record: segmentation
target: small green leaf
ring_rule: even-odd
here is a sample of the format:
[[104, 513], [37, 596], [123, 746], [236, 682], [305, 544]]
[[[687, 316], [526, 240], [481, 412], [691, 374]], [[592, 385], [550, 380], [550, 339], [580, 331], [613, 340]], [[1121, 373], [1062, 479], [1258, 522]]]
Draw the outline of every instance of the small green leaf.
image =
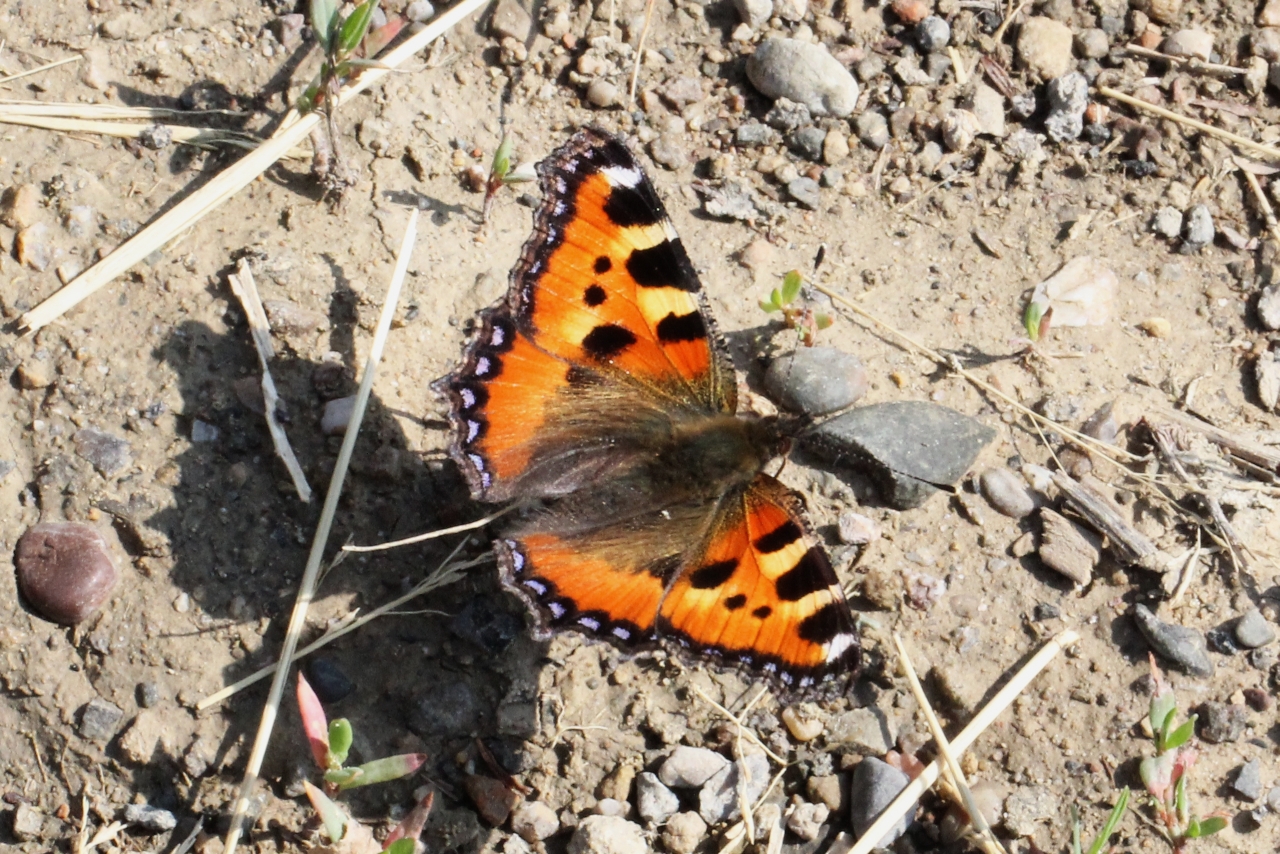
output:
[[314, 110], [316, 106], [317, 100], [320, 90], [320, 80], [318, 76], [297, 99], [297, 108], [300, 113], [305, 114]]
[[1189, 821], [1189, 806], [1186, 788], [1186, 776], [1179, 777], [1175, 785], [1174, 805], [1178, 817], [1180, 821], [1185, 822]]
[[491, 174], [500, 180], [504, 178], [510, 172], [511, 168], [510, 158], [512, 149], [512, 144], [509, 138], [504, 135], [497, 148], [494, 154], [491, 166]]
[[340, 768], [345, 764], [353, 739], [353, 732], [350, 722], [345, 717], [331, 721], [329, 728], [330, 768]]
[[314, 34], [323, 49], [327, 52], [330, 44], [330, 35], [332, 31], [334, 18], [338, 15], [338, 8], [336, 0], [311, 0], [310, 7], [310, 22]]
[[383, 850], [383, 854], [414, 854], [415, 850], [415, 843], [413, 839], [403, 838], [393, 842]]
[[1089, 850], [1089, 854], [1101, 854], [1112, 834], [1116, 831], [1126, 811], [1131, 791], [1126, 786], [1121, 792], [1108, 818], [1100, 832], [1094, 839]]
[[339, 32], [337, 40], [337, 51], [339, 55], [344, 57], [352, 53], [365, 37], [370, 24], [373, 12], [377, 5], [378, 0], [367, 0], [355, 9], [344, 21]]
[[771, 303], [778, 307], [780, 309], [784, 307], [788, 301], [784, 300], [782, 292], [776, 288], [772, 290], [769, 298]]
[[774, 303], [763, 300], [759, 300], [758, 303], [761, 309], [770, 313], [779, 311], [781, 307]]
[[1212, 816], [1202, 820], [1199, 824], [1200, 837], [1206, 837], [1216, 833], [1224, 829], [1227, 825], [1227, 820], [1220, 816]]
[[347, 817], [340, 807], [320, 790], [309, 782], [304, 781], [304, 787], [309, 800], [321, 819], [327, 836], [333, 844], [340, 842], [345, 835]]
[[358, 784], [354, 782], [362, 776], [363, 772], [358, 768], [336, 768], [326, 771], [323, 776], [326, 783], [332, 784], [342, 788], [347, 788]]
[[1152, 731], [1157, 734], [1163, 734], [1171, 724], [1173, 716], [1176, 711], [1176, 699], [1171, 690], [1153, 696], [1150, 702], [1149, 721]]
[[365, 57], [375, 57], [392, 41], [397, 37], [408, 21], [403, 18], [397, 17], [390, 20], [383, 26], [369, 32], [362, 45], [362, 51]]
[[1165, 737], [1162, 749], [1166, 751], [1175, 749], [1182, 746], [1193, 736], [1198, 716], [1193, 714], [1190, 718]]
[[815, 315], [815, 325], [819, 330], [829, 328], [832, 324], [832, 318], [828, 315], [820, 313]]
[[1038, 303], [1033, 301], [1028, 303], [1027, 307], [1024, 314], [1023, 323], [1025, 329], [1030, 340], [1034, 342], [1039, 340], [1040, 328], [1040, 324], [1043, 313], [1042, 308]]
[[407, 776], [415, 772], [426, 760], [426, 754], [400, 754], [375, 760], [351, 770], [360, 772], [357, 776], [344, 783], [339, 783], [339, 788], [344, 789], [384, 782]]
[[1078, 807], [1074, 804], [1070, 806], [1072, 825], [1072, 836], [1070, 848], [1070, 854], [1082, 854], [1080, 835], [1080, 820]]
[[801, 274], [797, 270], [792, 270], [785, 275], [781, 294], [783, 298], [779, 301], [781, 305], [788, 305], [795, 300], [799, 294], [803, 281]]

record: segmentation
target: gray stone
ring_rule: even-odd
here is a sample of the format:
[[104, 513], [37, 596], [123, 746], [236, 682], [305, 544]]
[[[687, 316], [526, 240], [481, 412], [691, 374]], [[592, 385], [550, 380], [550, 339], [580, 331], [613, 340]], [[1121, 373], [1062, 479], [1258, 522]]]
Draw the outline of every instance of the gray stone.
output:
[[132, 461], [130, 444], [125, 440], [92, 426], [79, 429], [73, 436], [77, 454], [88, 461], [105, 477], [109, 477], [129, 466]]
[[1280, 813], [1280, 786], [1276, 786], [1269, 791], [1267, 797], [1267, 806], [1274, 812]]
[[498, 0], [490, 19], [490, 32], [500, 39], [504, 37], [512, 37], [521, 42], [527, 42], [532, 31], [532, 20], [528, 12], [517, 0]]
[[688, 161], [684, 146], [679, 134], [665, 133], [659, 136], [650, 143], [649, 149], [654, 161], [667, 168], [674, 170], [686, 165]]
[[733, 4], [741, 22], [747, 24], [752, 30], [757, 30], [765, 26], [773, 15], [773, 0], [734, 0]]
[[1059, 816], [1061, 805], [1061, 797], [1045, 787], [1033, 786], [1016, 790], [1005, 800], [1003, 822], [1005, 829], [1018, 838], [1033, 836], [1041, 823]]
[[1216, 233], [1212, 216], [1207, 206], [1203, 204], [1196, 204], [1188, 213], [1184, 222], [1183, 233], [1183, 251], [1190, 252], [1196, 251], [1212, 242]]
[[405, 9], [405, 16], [410, 22], [419, 23], [425, 23], [431, 20], [435, 14], [435, 10], [433, 4], [427, 0], [413, 0]]
[[708, 187], [703, 189], [703, 206], [706, 213], [711, 216], [751, 222], [759, 218], [761, 213], [755, 202], [755, 197], [750, 187], [738, 181], [727, 181], [720, 187]]
[[125, 808], [124, 818], [126, 823], [138, 826], [147, 831], [157, 833], [173, 830], [177, 825], [177, 820], [172, 812], [145, 804], [131, 804]]
[[869, 383], [865, 366], [857, 357], [830, 346], [803, 347], [774, 359], [767, 370], [764, 379], [765, 392], [777, 403], [787, 409], [813, 416], [826, 414], [853, 404], [867, 392]]
[[327, 401], [322, 412], [321, 423], [321, 430], [324, 435], [343, 435], [351, 419], [355, 401], [355, 395], [352, 395]]
[[1257, 312], [1260, 323], [1268, 330], [1280, 330], [1280, 286], [1272, 285], [1262, 289], [1257, 302]]
[[860, 141], [869, 148], [876, 150], [883, 148], [888, 142], [890, 137], [888, 122], [882, 113], [873, 110], [869, 110], [859, 115], [855, 122], [855, 130]]
[[[874, 757], [866, 757], [855, 767], [850, 790], [850, 820], [855, 837], [860, 837], [865, 833], [880, 814], [910, 782], [910, 778], [903, 772]], [[915, 818], [916, 804], [876, 843], [876, 848], [887, 848], [904, 833]]]
[[876, 707], [865, 707], [839, 713], [833, 717], [827, 727], [826, 738], [828, 745], [836, 745], [853, 749], [867, 755], [882, 755], [893, 747], [894, 739], [883, 714]]
[[[733, 821], [740, 816], [740, 803], [743, 799], [748, 804], [754, 804], [763, 793], [770, 779], [768, 758], [762, 753], [750, 753], [739, 761], [746, 767], [748, 779], [743, 781], [738, 762], [731, 763], [704, 783], [699, 792], [699, 816], [711, 827], [723, 821]], [[738, 792], [741, 786], [741, 798]]]
[[982, 493], [991, 506], [1003, 515], [1018, 519], [1031, 515], [1035, 508], [1035, 502], [1024, 480], [1018, 475], [1003, 466], [986, 470], [979, 476], [979, 483]]
[[191, 432], [191, 441], [198, 444], [203, 443], [210, 443], [218, 441], [220, 435], [220, 431], [218, 427], [200, 419], [194, 419], [192, 423]]
[[1157, 211], [1152, 221], [1152, 231], [1161, 236], [1171, 240], [1177, 238], [1181, 233], [1183, 221], [1182, 212], [1171, 206], [1164, 206]]
[[797, 177], [787, 183], [787, 191], [790, 197], [803, 207], [812, 210], [817, 210], [821, 203], [820, 189], [817, 182], [807, 177]]
[[78, 729], [81, 736], [87, 739], [95, 741], [107, 741], [114, 735], [123, 715], [123, 711], [115, 705], [100, 698], [95, 698], [88, 703], [83, 708]]
[[478, 727], [481, 712], [478, 699], [470, 685], [466, 681], [448, 680], [439, 684], [435, 684], [424, 690], [415, 698], [409, 717], [409, 727], [423, 737], [468, 735]]
[[19, 842], [36, 842], [41, 840], [44, 836], [46, 821], [46, 816], [39, 808], [21, 801], [15, 809], [12, 824], [13, 837]]
[[966, 472], [979, 452], [996, 437], [995, 430], [969, 417], [942, 406], [922, 401], [899, 401], [859, 407], [822, 425], [804, 440], [804, 446], [829, 462], [856, 465], [868, 469], [877, 482], [886, 501], [895, 508], [906, 509], [918, 506], [940, 487], [954, 485]]
[[1204, 635], [1193, 629], [1160, 621], [1144, 604], [1137, 604], [1134, 609], [1134, 616], [1139, 628], [1156, 653], [1192, 676], [1207, 678], [1214, 674], [1214, 665], [1207, 652], [1207, 644]]
[[816, 804], [803, 802], [795, 806], [786, 820], [786, 829], [806, 842], [816, 839], [821, 832], [822, 825], [827, 821], [830, 812], [828, 807], [824, 804]]
[[935, 15], [930, 15], [919, 22], [915, 29], [915, 39], [922, 53], [928, 54], [945, 49], [950, 41], [951, 35], [951, 28], [945, 19]]
[[649, 850], [641, 826], [616, 816], [592, 815], [582, 819], [565, 849], [570, 854], [646, 854]]
[[754, 121], [742, 124], [736, 129], [734, 141], [738, 147], [756, 147], [776, 144], [779, 139], [779, 134], [769, 125]]
[[1233, 631], [1237, 644], [1245, 649], [1252, 649], [1264, 646], [1273, 642], [1276, 636], [1273, 628], [1262, 613], [1256, 608], [1252, 608], [1240, 617], [1236, 622]]
[[643, 772], [636, 776], [636, 805], [639, 816], [651, 825], [661, 825], [679, 810], [680, 804], [678, 797], [651, 772]]
[[1077, 33], [1075, 37], [1075, 44], [1076, 50], [1082, 58], [1091, 59], [1100, 59], [1108, 54], [1110, 47], [1108, 34], [1102, 28], [1087, 28]]
[[120, 578], [105, 538], [91, 525], [75, 522], [39, 523], [30, 528], [19, 538], [14, 555], [17, 583], [22, 595], [34, 610], [46, 619], [65, 625], [75, 625], [92, 614], [105, 603]]
[[585, 95], [587, 100], [592, 106], [603, 109], [617, 105], [620, 101], [620, 93], [617, 85], [605, 79], [597, 78], [588, 85]]
[[545, 803], [537, 801], [523, 803], [517, 806], [511, 815], [511, 830], [528, 843], [533, 844], [551, 836], [559, 830], [559, 820], [554, 810]]
[[1242, 798], [1248, 801], [1257, 801], [1262, 795], [1261, 768], [1260, 759], [1254, 758], [1249, 761], [1239, 768], [1231, 785], [1232, 789]]
[[799, 128], [789, 134], [787, 140], [788, 146], [792, 151], [813, 162], [821, 162], [826, 133], [824, 129], [811, 125]]
[[946, 53], [940, 52], [935, 52], [927, 55], [925, 60], [924, 71], [931, 81], [935, 83], [941, 82], [946, 73], [952, 69], [952, 63], [950, 58]]
[[158, 705], [164, 698], [164, 693], [160, 685], [153, 681], [138, 684], [136, 692], [139, 705], [142, 709], [152, 708]]
[[813, 114], [846, 117], [856, 108], [859, 86], [847, 69], [820, 45], [788, 39], [772, 38], [762, 43], [747, 61], [746, 70], [748, 78], [755, 88], [771, 99], [783, 97], [806, 105]]
[[766, 125], [781, 131], [787, 132], [811, 123], [811, 112], [806, 105], [781, 96], [775, 102], [765, 116]]
[[976, 119], [979, 133], [1002, 138], [1006, 134], [1004, 98], [998, 91], [991, 87], [979, 82], [976, 86], [971, 99], [970, 108]]
[[658, 777], [665, 786], [677, 788], [700, 788], [712, 777], [728, 766], [729, 762], [724, 756], [709, 749], [686, 746], [677, 746], [659, 768]]
[[1088, 82], [1084, 75], [1077, 72], [1073, 72], [1050, 80], [1046, 88], [1049, 104], [1049, 109], [1045, 121], [1046, 134], [1056, 142], [1065, 142], [1077, 139], [1083, 130], [1083, 117], [1088, 104]]
[[1206, 702], [1201, 707], [1202, 716], [1199, 724], [1200, 736], [1204, 741], [1215, 744], [1227, 743], [1237, 741], [1243, 736], [1248, 723], [1248, 708], [1242, 705], [1228, 704], [1217, 702]]

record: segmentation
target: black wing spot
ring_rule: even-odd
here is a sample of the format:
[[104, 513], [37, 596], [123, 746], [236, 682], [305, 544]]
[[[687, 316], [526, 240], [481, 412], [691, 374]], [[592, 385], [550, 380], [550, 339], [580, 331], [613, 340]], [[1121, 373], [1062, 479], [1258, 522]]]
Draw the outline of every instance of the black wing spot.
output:
[[816, 548], [810, 548], [802, 558], [789, 570], [777, 579], [775, 583], [776, 590], [780, 598], [785, 601], [798, 601], [813, 593], [826, 589], [830, 586], [829, 575], [825, 570], [829, 567], [821, 554]]
[[639, 285], [646, 287], [672, 287], [691, 292], [700, 291], [700, 284], [694, 272], [680, 240], [676, 238], [667, 240], [645, 249], [634, 249], [626, 261], [626, 269]]
[[598, 274], [602, 274], [611, 270], [612, 266], [612, 262], [610, 258], [604, 255], [597, 257], [594, 263], [594, 271]]
[[661, 204], [647, 180], [643, 180], [635, 187], [613, 186], [604, 204], [604, 212], [612, 223], [622, 228], [650, 226], [662, 221], [664, 214]]
[[737, 594], [724, 600], [724, 607], [732, 612], [740, 609], [746, 604], [747, 598], [744, 594]]
[[819, 645], [827, 643], [841, 633], [841, 604], [832, 602], [802, 620], [799, 627], [799, 634], [802, 639]]
[[703, 566], [694, 571], [690, 577], [690, 585], [696, 589], [711, 589], [719, 587], [731, 578], [738, 566], [738, 560], [733, 558]]
[[779, 551], [800, 539], [803, 533], [799, 525], [793, 520], [788, 520], [771, 532], [758, 537], [754, 542], [755, 548], [762, 553], [767, 554]]
[[602, 360], [616, 355], [635, 343], [637, 339], [633, 333], [624, 327], [614, 324], [603, 324], [595, 327], [583, 339], [582, 346], [590, 356]]
[[772, 607], [765, 605], [757, 608], [752, 611], [752, 615], [758, 619], [762, 620], [768, 618], [772, 613]]
[[586, 305], [593, 307], [598, 306], [606, 301], [607, 295], [604, 289], [598, 284], [591, 284], [584, 292], [583, 298]]
[[665, 316], [656, 326], [656, 332], [660, 341], [670, 343], [701, 340], [707, 337], [706, 327], [700, 312], [696, 311], [683, 315], [677, 315], [673, 312]]

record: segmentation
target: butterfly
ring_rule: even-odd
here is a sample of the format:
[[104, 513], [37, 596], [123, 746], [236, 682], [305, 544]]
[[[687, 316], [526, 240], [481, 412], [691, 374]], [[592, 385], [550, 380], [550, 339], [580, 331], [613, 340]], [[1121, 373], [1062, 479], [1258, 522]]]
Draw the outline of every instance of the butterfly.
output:
[[738, 667], [795, 691], [837, 682], [858, 670], [861, 644], [850, 609], [823, 547], [809, 530], [800, 498], [762, 470], [787, 447], [796, 419], [739, 417], [736, 376], [724, 342], [717, 332], [699, 278], [648, 177], [624, 142], [600, 129], [583, 129], [537, 166], [544, 197], [503, 301], [481, 312], [459, 368], [433, 385], [449, 405], [453, 457], [478, 501], [529, 501], [537, 507], [494, 541], [504, 585], [523, 599], [535, 616], [537, 637], [572, 629], [632, 652], [661, 645], [692, 658]]

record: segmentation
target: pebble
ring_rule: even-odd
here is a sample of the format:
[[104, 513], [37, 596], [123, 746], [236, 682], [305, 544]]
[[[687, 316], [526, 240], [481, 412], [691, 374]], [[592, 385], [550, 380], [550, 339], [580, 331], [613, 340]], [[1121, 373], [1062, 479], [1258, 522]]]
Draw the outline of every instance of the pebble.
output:
[[687, 159], [680, 135], [675, 133], [665, 133], [660, 135], [651, 142], [649, 148], [650, 154], [654, 161], [669, 169], [676, 170], [687, 163]]
[[597, 78], [588, 85], [586, 92], [586, 99], [592, 105], [598, 108], [609, 108], [619, 103], [619, 88], [613, 83], [603, 79]]
[[777, 144], [779, 134], [771, 126], [758, 122], [752, 121], [740, 125], [735, 132], [734, 143], [740, 147], [756, 147]]
[[463, 781], [464, 789], [483, 820], [494, 827], [503, 826], [519, 800], [515, 792], [502, 782], [486, 776], [472, 774], [465, 777]]
[[[158, 712], [144, 710], [134, 718], [119, 740], [119, 750], [124, 759], [133, 765], [142, 766], [150, 764], [155, 758], [163, 741], [166, 745], [172, 738]], [[162, 751], [167, 754], [168, 749]]]
[[124, 814], [124, 819], [126, 823], [140, 827], [144, 830], [155, 833], [160, 833], [172, 830], [177, 826], [177, 818], [172, 812], [145, 804], [131, 804], [126, 807]]
[[605, 797], [598, 800], [593, 808], [593, 813], [598, 815], [615, 816], [623, 818], [627, 818], [630, 814], [631, 810], [631, 804], [627, 802]]
[[871, 755], [882, 755], [893, 747], [893, 738], [886, 725], [883, 714], [876, 709], [863, 707], [842, 712], [832, 717], [827, 728], [826, 744], [846, 747], [860, 753]]
[[1259, 398], [1265, 409], [1270, 410], [1275, 410], [1280, 402], [1280, 351], [1270, 351], [1264, 353], [1257, 358], [1254, 365], [1254, 369]]
[[1138, 328], [1141, 329], [1151, 337], [1159, 339], [1169, 338], [1172, 334], [1173, 330], [1171, 321], [1163, 317], [1157, 316], [1145, 319], [1137, 324]]
[[1031, 91], [1016, 94], [1010, 101], [1010, 110], [1012, 114], [1016, 119], [1023, 120], [1027, 119], [1034, 115], [1038, 108], [1038, 102], [1035, 93]]
[[1061, 796], [1044, 787], [1032, 786], [1016, 790], [1005, 800], [1004, 807], [1003, 827], [1017, 838], [1030, 837], [1036, 833], [1039, 824], [1059, 816], [1061, 805]]
[[38, 222], [19, 231], [15, 237], [14, 254], [17, 261], [37, 271], [45, 271], [53, 261], [53, 249], [48, 240], [48, 228], [43, 222]]
[[764, 379], [764, 390], [776, 403], [787, 409], [813, 416], [822, 415], [850, 406], [866, 394], [869, 384], [866, 368], [857, 357], [831, 346], [803, 347], [774, 359], [767, 370]]
[[1209, 244], [1213, 241], [1216, 232], [1211, 214], [1207, 206], [1203, 204], [1197, 204], [1188, 212], [1184, 223], [1182, 252], [1194, 252]]
[[35, 184], [25, 183], [6, 188], [0, 196], [0, 221], [12, 228], [19, 229], [27, 228], [35, 223], [39, 212], [40, 202], [40, 190]]
[[1271, 285], [1262, 289], [1257, 302], [1257, 312], [1259, 320], [1263, 327], [1271, 331], [1280, 330], [1280, 285]]
[[1002, 95], [993, 88], [979, 82], [975, 88], [971, 99], [970, 108], [976, 119], [979, 133], [1001, 138], [1006, 134], [1004, 100]]
[[880, 527], [874, 520], [864, 515], [849, 511], [844, 511], [837, 519], [837, 536], [842, 544], [862, 545], [871, 543], [879, 539], [881, 535]]
[[1041, 509], [1040, 514], [1043, 528], [1038, 553], [1041, 560], [1049, 567], [1079, 585], [1086, 585], [1092, 580], [1093, 572], [1101, 557], [1100, 545], [1095, 538], [1066, 518], [1046, 507]]
[[77, 624], [93, 613], [106, 601], [119, 578], [119, 573], [112, 559], [106, 540], [94, 527], [82, 523], [63, 522], [59, 523], [41, 523], [31, 527], [19, 538], [14, 556], [18, 586], [31, 607], [44, 618], [65, 625]]
[[680, 809], [679, 798], [651, 772], [641, 772], [636, 779], [636, 804], [639, 815], [651, 826], [663, 824]]
[[1091, 59], [1100, 59], [1108, 54], [1110, 49], [1109, 37], [1102, 28], [1086, 28], [1075, 35], [1075, 48], [1082, 58]]
[[787, 182], [786, 188], [789, 196], [803, 207], [812, 210], [817, 210], [821, 203], [820, 189], [818, 183], [809, 177], [797, 177]]
[[327, 330], [331, 327], [328, 318], [322, 313], [305, 309], [290, 300], [263, 300], [263, 305], [271, 330], [287, 334], [300, 334]]
[[1256, 801], [1262, 796], [1261, 764], [1259, 759], [1253, 758], [1239, 768], [1231, 785], [1232, 789], [1242, 798], [1248, 801]]
[[876, 150], [883, 148], [888, 142], [890, 138], [888, 123], [884, 115], [877, 111], [870, 110], [859, 115], [855, 122], [855, 129], [860, 141], [869, 148]]
[[1084, 75], [1077, 72], [1073, 72], [1051, 79], [1046, 88], [1049, 105], [1044, 127], [1049, 137], [1058, 143], [1076, 140], [1083, 130], [1083, 117], [1088, 104], [1088, 82]]
[[639, 825], [616, 816], [591, 815], [582, 819], [565, 849], [568, 854], [647, 854], [648, 848], [642, 829]]
[[1158, 210], [1153, 218], [1151, 227], [1153, 232], [1170, 240], [1175, 239], [1181, 234], [1183, 221], [1182, 213], [1177, 209], [1171, 206], [1164, 206]]
[[734, 0], [733, 4], [741, 22], [745, 24], [754, 30], [758, 30], [765, 26], [773, 15], [773, 0]]
[[789, 148], [794, 152], [811, 161], [816, 162], [822, 159], [824, 145], [827, 133], [817, 126], [810, 126], [799, 128], [788, 135], [787, 143]]
[[767, 757], [762, 753], [750, 753], [739, 761], [747, 769], [747, 779], [743, 781], [738, 762], [731, 763], [705, 782], [699, 791], [699, 815], [710, 827], [725, 821], [732, 821], [740, 816], [740, 802], [752, 804], [758, 800], [767, 786], [771, 776]]
[[658, 778], [664, 785], [674, 788], [700, 788], [712, 777], [727, 767], [730, 763], [724, 756], [709, 749], [686, 746], [677, 746], [658, 769]]
[[1264, 60], [1269, 63], [1280, 60], [1280, 28], [1266, 27], [1254, 31], [1250, 38], [1251, 48], [1253, 56]]
[[89, 236], [94, 231], [96, 224], [93, 208], [85, 205], [80, 205], [70, 208], [63, 220], [64, 227], [70, 236], [78, 238]]
[[490, 32], [499, 38], [506, 37], [512, 37], [521, 42], [527, 42], [532, 30], [532, 20], [529, 14], [518, 0], [498, 0], [491, 15], [489, 26]]
[[12, 832], [15, 839], [19, 842], [35, 842], [43, 839], [46, 820], [45, 814], [38, 808], [25, 802], [19, 802], [14, 812], [12, 822]]
[[817, 709], [808, 704], [788, 706], [780, 715], [782, 721], [794, 739], [800, 743], [811, 741], [821, 735], [824, 729], [822, 721], [815, 713]]
[[212, 443], [217, 441], [220, 435], [220, 431], [217, 426], [204, 421], [200, 419], [194, 419], [192, 423], [191, 432], [191, 441], [194, 443]]
[[829, 774], [819, 776], [810, 777], [806, 784], [807, 791], [810, 798], [827, 806], [830, 812], [840, 813], [844, 811], [846, 802], [845, 793], [846, 788], [840, 775]]
[[673, 854], [693, 854], [707, 833], [707, 825], [696, 812], [680, 812], [671, 817], [663, 829], [661, 837], [664, 847]]
[[930, 15], [922, 20], [916, 25], [914, 33], [917, 44], [922, 52], [927, 54], [945, 49], [951, 40], [951, 29], [947, 21], [937, 15]]
[[324, 435], [343, 435], [351, 419], [355, 401], [355, 395], [330, 400], [325, 404], [321, 420], [321, 430]]
[[771, 38], [762, 43], [747, 61], [746, 70], [748, 78], [755, 88], [770, 98], [786, 98], [806, 105], [813, 114], [846, 117], [852, 113], [857, 103], [860, 88], [847, 69], [821, 46], [792, 39]]
[[949, 110], [943, 117], [940, 126], [944, 143], [949, 151], [963, 151], [971, 145], [980, 129], [979, 123], [975, 114], [968, 110], [963, 109]]
[[1033, 74], [1047, 80], [1062, 76], [1071, 68], [1073, 33], [1067, 25], [1050, 18], [1036, 16], [1028, 19], [1022, 24], [1017, 41], [1017, 52], [1023, 66]]
[[865, 82], [869, 81], [877, 77], [883, 73], [885, 68], [885, 60], [877, 54], [872, 53], [868, 56], [859, 62], [856, 67], [856, 73], [858, 78]]
[[983, 495], [995, 510], [1008, 517], [1018, 519], [1028, 516], [1035, 510], [1035, 502], [1030, 491], [1021, 477], [1005, 467], [985, 469], [979, 478], [979, 486]]
[[1208, 62], [1213, 51], [1213, 36], [1205, 31], [1197, 29], [1185, 29], [1174, 32], [1166, 39], [1162, 47], [1163, 52], [1173, 56], [1193, 58]]
[[78, 729], [81, 736], [91, 741], [106, 741], [113, 737], [123, 716], [123, 711], [115, 705], [100, 698], [95, 698], [85, 705], [82, 711]]
[[1267, 806], [1274, 812], [1280, 813], [1280, 786], [1276, 786], [1269, 791], [1267, 797]]
[[891, 8], [895, 15], [906, 24], [916, 24], [930, 14], [932, 6], [928, 0], [893, 0]]
[[1248, 722], [1249, 713], [1246, 706], [1216, 702], [1206, 702], [1201, 706], [1200, 737], [1206, 742], [1218, 744], [1238, 741], [1244, 735]]
[[308, 660], [305, 666], [308, 681], [320, 701], [327, 704], [338, 702], [350, 695], [355, 689], [355, 685], [333, 660], [323, 656]]
[[797, 102], [785, 97], [777, 99], [765, 116], [765, 123], [769, 126], [781, 131], [787, 132], [811, 123], [811, 114], [809, 109], [805, 104]]
[[1258, 14], [1257, 19], [1258, 26], [1271, 27], [1280, 26], [1280, 0], [1266, 0]]
[[[907, 774], [875, 757], [866, 757], [854, 769], [850, 792], [850, 820], [855, 837], [861, 837], [880, 814], [911, 781]], [[876, 843], [876, 848], [887, 848], [904, 833], [915, 817], [915, 805]]]
[[1180, 667], [1185, 672], [1195, 677], [1208, 678], [1214, 674], [1214, 665], [1207, 652], [1207, 643], [1202, 633], [1190, 628], [1161, 621], [1143, 604], [1137, 604], [1134, 609], [1134, 616], [1139, 628], [1157, 654]]
[[78, 430], [73, 437], [77, 454], [92, 464], [104, 477], [108, 477], [126, 468], [132, 462], [131, 449], [128, 441], [91, 426]]
[[820, 835], [822, 826], [828, 819], [830, 811], [825, 804], [816, 804], [804, 802], [795, 806], [786, 820], [786, 828], [801, 840], [806, 842], [814, 840]]
[[405, 16], [410, 22], [419, 23], [425, 23], [431, 20], [435, 14], [435, 9], [432, 3], [427, 0], [414, 0], [405, 7]]
[[803, 20], [808, 10], [808, 0], [776, 0], [774, 6], [775, 14], [783, 20], [794, 23]]
[[[822, 153], [822, 162], [827, 165], [832, 165], [839, 162], [849, 155], [850, 149], [846, 132], [834, 129], [827, 132], [823, 140]], [[826, 175], [831, 170], [827, 170], [822, 174]]]
[[17, 369], [16, 377], [21, 388], [29, 390], [43, 389], [53, 384], [56, 378], [56, 370], [50, 359], [33, 357], [22, 362]]
[[511, 830], [529, 844], [534, 844], [555, 834], [559, 829], [559, 820], [554, 810], [542, 801], [525, 802], [516, 807], [511, 816]]

